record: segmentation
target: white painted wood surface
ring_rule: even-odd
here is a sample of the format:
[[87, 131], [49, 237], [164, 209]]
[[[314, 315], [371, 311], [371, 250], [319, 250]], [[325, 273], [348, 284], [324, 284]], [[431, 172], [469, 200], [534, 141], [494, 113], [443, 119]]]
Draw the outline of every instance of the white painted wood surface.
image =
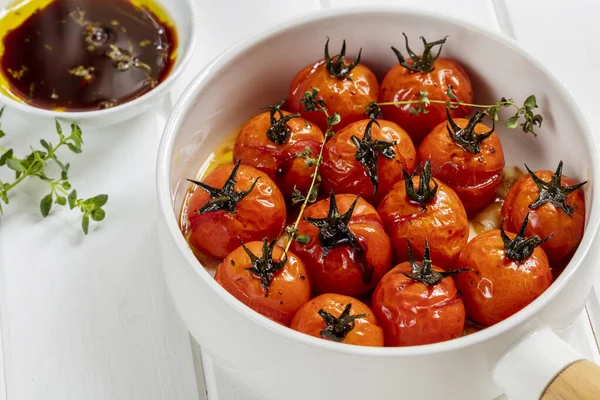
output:
[[[116, 128], [85, 132], [84, 155], [68, 157], [72, 164], [72, 181], [81, 194], [109, 193], [108, 220], [85, 238], [79, 231], [77, 216], [69, 212], [54, 212], [51, 218], [42, 221], [36, 205], [43, 194], [30, 184], [15, 195], [0, 222], [0, 308], [7, 392], [9, 399], [204, 399], [202, 381], [196, 386], [188, 335], [172, 308], [164, 287], [156, 256], [154, 186], [154, 161], [162, 115], [156, 111]], [[529, 50], [550, 66], [575, 94], [594, 125], [600, 128], [600, 118], [595, 113], [599, 105], [600, 84], [593, 76], [600, 66], [600, 56], [596, 48], [600, 34], [600, 3], [595, 0], [471, 0], [462, 2], [442, 0], [378, 0], [370, 4], [395, 4], [439, 12], [514, 36]], [[202, 34], [194, 60], [175, 88], [173, 97], [177, 97], [186, 84], [205, 63], [229, 45], [267, 26], [308, 10], [331, 7], [366, 5], [364, 0], [281, 1], [257, 0], [199, 0]], [[53, 135], [51, 124], [38, 126], [17, 118], [8, 111], [2, 125], [10, 136], [1, 142], [23, 151], [28, 144]]]

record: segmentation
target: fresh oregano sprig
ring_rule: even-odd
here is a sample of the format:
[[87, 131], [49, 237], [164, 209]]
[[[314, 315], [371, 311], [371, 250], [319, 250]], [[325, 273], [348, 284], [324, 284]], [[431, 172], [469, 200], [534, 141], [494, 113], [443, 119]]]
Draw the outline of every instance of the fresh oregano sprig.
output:
[[[43, 217], [47, 217], [50, 213], [53, 205], [62, 206], [68, 206], [72, 210], [78, 208], [82, 214], [82, 230], [87, 235], [89, 231], [90, 220], [99, 222], [105, 219], [106, 214], [103, 206], [108, 202], [108, 195], [102, 194], [86, 199], [79, 198], [78, 194], [69, 181], [69, 175], [70, 164], [61, 161], [57, 153], [62, 147], [67, 147], [74, 153], [78, 154], [82, 152], [83, 139], [80, 127], [75, 124], [71, 124], [71, 131], [68, 136], [64, 133], [60, 122], [56, 119], [55, 124], [59, 142], [55, 145], [43, 139], [40, 142], [42, 149], [31, 148], [31, 153], [22, 158], [15, 157], [13, 149], [6, 149], [0, 146], [0, 168], [5, 167], [15, 172], [15, 177], [13, 181], [5, 182], [0, 179], [0, 215], [3, 211], [2, 204], [9, 205], [9, 193], [28, 178], [37, 178], [49, 186], [50, 192], [40, 201], [40, 211]], [[52, 162], [60, 168], [60, 177], [52, 177], [48, 175], [46, 169]], [[0, 129], [0, 139], [6, 134]], [[0, 112], [1, 118], [3, 108]]]
[[536, 136], [535, 127], [541, 127], [543, 120], [542, 115], [533, 112], [538, 107], [535, 94], [528, 96], [521, 107], [512, 99], [503, 97], [494, 104], [476, 104], [463, 102], [459, 100], [453, 91], [452, 85], [449, 85], [447, 92], [448, 100], [440, 100], [430, 99], [427, 92], [419, 91], [419, 99], [391, 102], [371, 103], [365, 106], [359, 106], [365, 111], [374, 109], [375, 105], [379, 106], [396, 105], [411, 105], [408, 112], [412, 115], [425, 114], [429, 112], [428, 108], [430, 104], [443, 104], [450, 109], [454, 109], [460, 106], [466, 106], [476, 108], [483, 109], [482, 113], [487, 115], [492, 121], [497, 122], [499, 119], [499, 110], [502, 108], [511, 108], [515, 109], [515, 114], [506, 121], [505, 126], [511, 129], [516, 129], [519, 125], [525, 133], [530, 133]]
[[286, 232], [288, 237], [284, 253], [287, 254], [294, 238], [301, 244], [307, 244], [309, 238], [305, 235], [301, 235], [297, 237], [299, 224], [302, 219], [304, 211], [309, 202], [315, 202], [317, 198], [318, 186], [317, 186], [321, 179], [319, 172], [319, 168], [322, 162], [324, 148], [326, 142], [329, 138], [334, 136], [332, 129], [335, 125], [339, 124], [341, 120], [339, 113], [330, 114], [323, 99], [318, 97], [319, 88], [312, 88], [312, 91], [306, 91], [301, 101], [301, 103], [306, 111], [322, 112], [326, 116], [327, 126], [318, 156], [314, 164], [315, 169], [312, 175], [312, 179], [311, 184], [306, 194], [303, 194], [295, 188], [292, 197], [293, 204], [302, 204], [297, 218], [293, 225], [286, 228]]

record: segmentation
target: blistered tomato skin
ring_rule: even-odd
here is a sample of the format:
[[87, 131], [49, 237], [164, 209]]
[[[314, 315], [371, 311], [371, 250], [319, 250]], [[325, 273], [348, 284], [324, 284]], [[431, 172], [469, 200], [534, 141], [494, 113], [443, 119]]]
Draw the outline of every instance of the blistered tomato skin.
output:
[[[379, 283], [372, 296], [372, 310], [384, 331], [385, 345], [393, 347], [423, 345], [450, 340], [462, 336], [465, 322], [465, 308], [451, 277], [444, 278], [441, 282], [434, 286], [427, 285], [407, 277], [403, 273], [411, 273], [411, 265], [406, 262], [398, 265], [386, 274]], [[434, 266], [433, 270], [443, 271]]]
[[395, 123], [383, 120], [377, 120], [379, 125], [372, 123], [371, 128], [372, 139], [397, 143], [391, 147], [394, 153], [393, 159], [389, 159], [380, 153], [377, 158], [378, 173], [377, 171], [378, 185], [377, 192], [374, 192], [374, 187], [366, 168], [356, 157], [358, 149], [352, 139], [352, 135], [361, 141], [365, 134], [365, 130], [370, 121], [366, 119], [351, 124], [336, 133], [334, 137], [327, 142], [324, 151], [321, 172], [324, 187], [327, 192], [333, 190], [337, 193], [361, 194], [363, 198], [373, 205], [377, 204], [395, 183], [402, 180], [402, 168], [410, 173], [415, 169], [417, 161], [416, 150], [408, 134], [399, 126]]
[[[363, 113], [365, 106], [372, 102], [376, 101], [379, 90], [379, 85], [377, 79], [371, 70], [362, 64], [358, 64], [348, 75], [352, 79], [337, 78], [331, 75], [327, 69], [324, 59], [313, 64], [307, 66], [298, 73], [292, 82], [288, 96], [288, 105], [291, 112], [298, 112], [306, 119], [315, 123], [324, 131], [327, 127], [326, 118], [322, 112], [306, 112], [300, 101], [306, 92], [310, 92], [314, 88], [320, 89], [318, 98], [325, 100], [328, 111], [330, 115], [336, 112], [341, 116], [341, 123], [335, 126], [336, 130], [364, 118]], [[346, 65], [350, 65], [352, 60], [345, 60]]]
[[[430, 160], [432, 164], [432, 170], [433, 176], [451, 187], [460, 198], [468, 214], [470, 215], [480, 210], [494, 200], [497, 190], [502, 180], [502, 173], [505, 163], [503, 149], [499, 138], [495, 132], [489, 137], [482, 141], [480, 145], [480, 153], [474, 154], [462, 148], [451, 138], [445, 121], [436, 126], [425, 138], [418, 148], [417, 152], [420, 160]], [[490, 128], [480, 122], [474, 129], [475, 134], [483, 134], [490, 131]], [[457, 118], [453, 121], [461, 128], [465, 128], [469, 121], [462, 118]]]
[[[233, 153], [234, 163], [241, 159], [243, 164], [252, 166], [267, 174], [270, 178], [274, 180], [286, 198], [290, 197], [293, 192], [294, 186], [304, 194], [308, 191], [312, 179], [311, 176], [315, 169], [314, 165], [307, 165], [306, 158], [317, 159], [323, 139], [323, 133], [316, 125], [302, 118], [293, 118], [285, 124], [289, 129], [289, 137], [285, 143], [278, 144], [267, 137], [267, 132], [271, 126], [269, 112], [264, 112], [249, 120], [241, 129], [236, 139]], [[282, 111], [284, 116], [290, 115], [290, 112]], [[307, 149], [311, 152], [308, 155]]]
[[[245, 191], [250, 189], [255, 181], [259, 178], [253, 190], [237, 204], [236, 213], [220, 210], [197, 214], [198, 210], [211, 199], [210, 195], [199, 187], [196, 187], [188, 205], [188, 216], [190, 224], [190, 231], [189, 242], [201, 252], [214, 258], [223, 259], [240, 245], [239, 237], [244, 243], [261, 240], [266, 237], [269, 241], [279, 237], [285, 225], [286, 217], [286, 208], [283, 196], [273, 181], [264, 173], [250, 166], [240, 165], [235, 179], [237, 182], [233, 188], [237, 191]], [[218, 169], [208, 175], [203, 182], [213, 187], [221, 188], [227, 180], [234, 169], [234, 165], [230, 165]]]
[[[399, 262], [408, 261], [406, 238], [411, 242], [415, 257], [419, 259], [423, 257], [425, 245], [425, 239], [427, 238], [431, 251], [431, 258], [435, 265], [445, 269], [453, 266], [461, 251], [467, 243], [469, 232], [469, 225], [466, 212], [460, 200], [454, 191], [444, 184], [434, 178], [433, 180], [438, 184], [437, 193], [431, 202], [422, 205], [410, 199], [407, 195], [404, 181], [397, 183], [379, 205], [378, 210], [386, 231], [392, 240], [395, 257]], [[420, 176], [415, 176], [412, 180], [415, 187], [419, 186]], [[429, 184], [433, 188], [433, 181]]]
[[[363, 199], [359, 199], [347, 226], [357, 239], [360, 247], [356, 249], [349, 244], [342, 244], [332, 247], [327, 256], [323, 258], [323, 247], [320, 241], [318, 228], [304, 219], [299, 224], [299, 235], [307, 235], [310, 239], [308, 244], [302, 244], [295, 240], [292, 245], [292, 251], [303, 260], [308, 271], [314, 294], [337, 293], [355, 297], [359, 297], [368, 293], [391, 267], [392, 258], [391, 242], [384, 230], [381, 220], [375, 209]], [[327, 217], [330, 206], [330, 200], [326, 198], [306, 208], [304, 217], [321, 218]], [[335, 196], [340, 214], [346, 213], [357, 196], [343, 194]]]
[[[505, 225], [507, 230], [518, 231], [518, 226], [529, 211], [529, 224], [526, 232], [528, 236], [536, 235], [542, 238], [553, 236], [541, 246], [553, 265], [557, 264], [571, 256], [579, 244], [583, 236], [585, 221], [585, 201], [583, 191], [580, 189], [568, 194], [565, 202], [573, 208], [572, 216], [568, 216], [564, 211], [549, 202], [536, 209], [530, 209], [529, 205], [535, 202], [540, 192], [530, 175], [524, 175], [515, 183], [508, 193], [502, 208], [502, 218], [506, 219]], [[534, 172], [543, 181], [549, 182], [554, 174], [552, 171], [545, 170]], [[563, 175], [561, 181], [561, 186], [572, 186], [579, 182]]]
[[[456, 61], [439, 58], [433, 64], [434, 70], [428, 73], [416, 72], [411, 71], [399, 64], [392, 67], [387, 73], [382, 82], [378, 102], [388, 102], [411, 101], [419, 100], [419, 92], [427, 92], [430, 100], [450, 101], [447, 95], [448, 86], [452, 84], [452, 91], [461, 102], [472, 103], [474, 94], [470, 79], [464, 69]], [[435, 127], [446, 120], [446, 109], [445, 104], [432, 104], [427, 107], [428, 113], [420, 113], [412, 116], [409, 111], [410, 107], [417, 109], [419, 104], [405, 105], [393, 105], [381, 106], [384, 118], [392, 121], [403, 127], [408, 132], [415, 143], [420, 143], [427, 134]], [[470, 113], [470, 107], [460, 106], [450, 111], [452, 118], [464, 117]]]
[[384, 344], [384, 338], [382, 329], [379, 325], [373, 313], [367, 305], [354, 298], [342, 295], [334, 294], [323, 294], [316, 297], [301, 307], [294, 317], [290, 325], [290, 328], [318, 338], [323, 338], [320, 333], [326, 328], [326, 324], [324, 320], [317, 312], [321, 309], [337, 317], [342, 314], [347, 304], [352, 303], [350, 315], [355, 315], [366, 314], [366, 317], [356, 319], [354, 327], [340, 343], [364, 346], [382, 347]]
[[[257, 312], [275, 321], [287, 326], [298, 309], [310, 300], [311, 289], [306, 270], [301, 260], [292, 253], [288, 252], [287, 262], [284, 267], [275, 273], [267, 292], [261, 285], [261, 281], [248, 269], [252, 267], [251, 261], [244, 249], [240, 246], [226, 257], [218, 267], [215, 277], [217, 282], [236, 298]], [[263, 242], [250, 242], [245, 245], [253, 254], [261, 258]], [[273, 260], [280, 261], [283, 257], [283, 249], [276, 245], [272, 255]]]
[[[486, 327], [493, 325], [509, 317], [524, 308], [543, 293], [551, 284], [553, 279], [546, 254], [540, 247], [536, 248], [531, 256], [521, 261], [516, 261], [506, 257], [506, 252], [499, 230], [493, 230], [482, 233], [469, 242], [460, 255], [457, 264], [457, 268], [467, 268], [472, 269], [454, 277], [458, 289], [462, 294], [468, 318], [481, 326]], [[510, 233], [506, 234], [512, 239], [517, 235]], [[530, 224], [532, 220], [530, 215]]]

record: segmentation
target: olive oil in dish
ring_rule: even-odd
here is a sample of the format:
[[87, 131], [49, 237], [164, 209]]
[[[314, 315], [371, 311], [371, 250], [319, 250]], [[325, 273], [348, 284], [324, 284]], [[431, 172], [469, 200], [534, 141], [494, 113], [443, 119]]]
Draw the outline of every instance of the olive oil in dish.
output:
[[0, 21], [0, 91], [13, 98], [39, 108], [64, 111], [87, 111], [110, 108], [127, 102], [139, 97], [153, 89], [169, 75], [177, 58], [177, 34], [165, 11], [151, 0], [36, 0], [16, 3]]

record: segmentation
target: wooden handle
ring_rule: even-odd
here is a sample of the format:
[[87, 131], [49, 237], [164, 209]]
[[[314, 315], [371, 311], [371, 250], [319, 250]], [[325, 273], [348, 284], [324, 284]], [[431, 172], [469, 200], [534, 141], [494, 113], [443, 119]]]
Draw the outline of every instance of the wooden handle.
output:
[[600, 399], [600, 366], [586, 360], [581, 360], [570, 365], [566, 368], [549, 384], [544, 393], [541, 400], [596, 400]]

